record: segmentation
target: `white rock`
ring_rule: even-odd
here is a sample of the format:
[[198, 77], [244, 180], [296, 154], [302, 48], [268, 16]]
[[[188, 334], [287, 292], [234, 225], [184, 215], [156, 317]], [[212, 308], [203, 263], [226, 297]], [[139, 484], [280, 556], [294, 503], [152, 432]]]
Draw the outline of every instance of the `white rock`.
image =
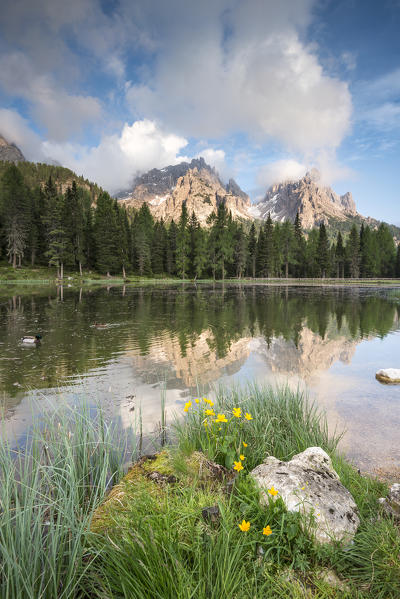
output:
[[389, 368], [387, 369], [381, 369], [376, 372], [376, 379], [380, 381], [380, 382], [389, 383], [400, 383], [400, 369]]
[[311, 447], [301, 453], [296, 455], [288, 462], [283, 462], [272, 456], [269, 457], [252, 471], [251, 475], [261, 490], [261, 503], [268, 505], [268, 489], [275, 488], [279, 493], [289, 511], [297, 511], [314, 517], [314, 532], [316, 540], [321, 543], [326, 543], [334, 540], [346, 542], [350, 542], [358, 528], [359, 522], [355, 501], [349, 491], [342, 485], [327, 453], [319, 447]]

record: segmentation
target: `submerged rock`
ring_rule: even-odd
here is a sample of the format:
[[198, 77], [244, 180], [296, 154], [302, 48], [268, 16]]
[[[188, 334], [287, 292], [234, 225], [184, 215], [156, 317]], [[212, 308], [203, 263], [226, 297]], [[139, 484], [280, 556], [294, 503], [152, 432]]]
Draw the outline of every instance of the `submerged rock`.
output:
[[388, 494], [386, 498], [380, 498], [379, 501], [388, 515], [400, 521], [400, 483], [396, 483], [391, 486]]
[[383, 383], [390, 384], [400, 384], [400, 369], [389, 368], [387, 369], [382, 369], [378, 370], [375, 376], [378, 381]]
[[289, 511], [297, 511], [309, 516], [313, 516], [315, 539], [321, 543], [336, 541], [350, 542], [358, 528], [359, 522], [355, 501], [349, 491], [342, 485], [327, 453], [319, 447], [310, 447], [303, 452], [294, 456], [289, 462], [283, 462], [272, 456], [269, 457], [252, 471], [251, 475], [262, 492], [261, 497], [261, 502], [268, 505], [269, 489], [276, 489]]

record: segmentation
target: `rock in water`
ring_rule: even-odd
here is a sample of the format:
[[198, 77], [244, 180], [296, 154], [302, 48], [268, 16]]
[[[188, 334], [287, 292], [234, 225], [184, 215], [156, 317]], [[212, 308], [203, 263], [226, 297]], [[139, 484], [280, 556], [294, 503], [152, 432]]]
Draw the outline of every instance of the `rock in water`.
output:
[[378, 381], [383, 383], [390, 384], [400, 384], [400, 369], [388, 368], [390, 369], [382, 369], [378, 370], [375, 376]]
[[275, 488], [279, 493], [289, 511], [297, 511], [307, 515], [313, 514], [315, 522], [315, 539], [321, 543], [326, 543], [334, 540], [348, 542], [352, 539], [358, 527], [359, 523], [355, 501], [349, 491], [342, 485], [327, 453], [319, 447], [310, 447], [303, 452], [294, 456], [289, 462], [283, 462], [272, 456], [268, 458], [251, 472], [251, 476], [262, 491], [261, 500], [262, 504], [268, 504], [268, 489]]

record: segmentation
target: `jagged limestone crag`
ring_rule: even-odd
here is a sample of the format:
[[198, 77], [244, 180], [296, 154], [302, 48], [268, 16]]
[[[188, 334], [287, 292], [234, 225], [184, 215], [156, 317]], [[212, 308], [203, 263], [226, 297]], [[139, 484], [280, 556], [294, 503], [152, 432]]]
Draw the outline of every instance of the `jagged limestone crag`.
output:
[[298, 211], [301, 218], [302, 224], [305, 229], [310, 229], [322, 223], [328, 224], [330, 217], [342, 221], [357, 215], [356, 207], [350, 192], [341, 196], [337, 195], [331, 188], [323, 185], [320, 181], [320, 176], [318, 170], [314, 169], [299, 180], [276, 184], [270, 187], [264, 198], [257, 206], [261, 218], [266, 219], [269, 212], [273, 220], [283, 221], [288, 220], [293, 222]]
[[25, 158], [22, 153], [16, 145], [8, 143], [3, 136], [0, 135], [0, 161], [11, 162], [17, 163], [18, 162], [25, 161]]
[[135, 179], [133, 191], [119, 200], [127, 205], [139, 209], [143, 203], [147, 203], [151, 212], [156, 219], [162, 219], [167, 222], [179, 220], [184, 202], [190, 215], [194, 212], [201, 226], [208, 226], [208, 220], [211, 214], [216, 213], [219, 204], [224, 203], [234, 219], [253, 219], [249, 210], [251, 206], [249, 198], [232, 179], [225, 186], [214, 169], [205, 163], [203, 158], [194, 159], [189, 163], [184, 163], [159, 169], [154, 169]]
[[359, 521], [356, 504], [350, 492], [342, 485], [327, 453], [319, 447], [311, 447], [301, 453], [296, 455], [288, 462], [283, 462], [272, 456], [267, 457], [265, 461], [252, 471], [251, 475], [261, 491], [261, 502], [268, 505], [268, 490], [273, 487], [278, 491], [288, 510], [302, 513], [314, 518], [314, 532], [316, 540], [321, 543], [336, 541], [350, 542], [359, 526]]

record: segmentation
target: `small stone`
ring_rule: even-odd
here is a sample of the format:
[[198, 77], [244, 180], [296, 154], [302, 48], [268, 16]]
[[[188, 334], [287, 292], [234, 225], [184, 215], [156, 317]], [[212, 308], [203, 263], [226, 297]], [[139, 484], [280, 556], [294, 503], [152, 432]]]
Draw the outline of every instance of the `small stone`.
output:
[[396, 483], [391, 486], [388, 494], [386, 498], [380, 498], [378, 501], [382, 506], [386, 514], [396, 519], [396, 520], [400, 520], [400, 483]]
[[207, 507], [202, 510], [202, 516], [205, 521], [214, 523], [218, 521], [219, 521], [220, 515], [220, 511], [218, 505], [215, 506]]
[[315, 525], [314, 532], [316, 540], [321, 543], [327, 543], [333, 541], [341, 541], [348, 543], [352, 540], [359, 524], [356, 504], [351, 494], [342, 484], [332, 465], [331, 460], [327, 453], [319, 447], [311, 447], [301, 453], [296, 455], [288, 462], [283, 462], [272, 456], [266, 458], [266, 460], [252, 471], [251, 475], [261, 490], [261, 503], [268, 505], [269, 496], [268, 490], [274, 487], [278, 492], [289, 511], [298, 512], [308, 515], [313, 515]]
[[387, 369], [381, 369], [376, 372], [376, 379], [380, 382], [388, 384], [400, 384], [400, 369], [389, 368]]

